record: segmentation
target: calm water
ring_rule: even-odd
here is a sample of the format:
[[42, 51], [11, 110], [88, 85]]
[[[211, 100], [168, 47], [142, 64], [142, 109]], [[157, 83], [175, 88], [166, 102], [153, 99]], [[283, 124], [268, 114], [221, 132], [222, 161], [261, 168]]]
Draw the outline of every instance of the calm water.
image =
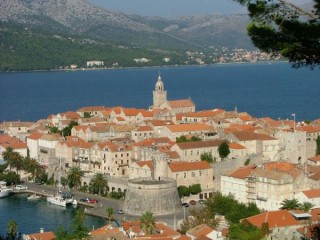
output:
[[[59, 224], [63, 225], [66, 230], [71, 231], [76, 209], [72, 207], [64, 208], [50, 204], [45, 199], [32, 201], [28, 201], [26, 193], [19, 195], [15, 195], [8, 197], [0, 199], [0, 234], [6, 234], [8, 221], [14, 219], [17, 223], [19, 228], [18, 231], [24, 233], [35, 233], [40, 231], [40, 228], [44, 228], [45, 231], [56, 231]], [[106, 224], [106, 221], [103, 219], [86, 215], [85, 222], [87, 227], [91, 229], [95, 226], [95, 228], [100, 227]]]
[[292, 113], [296, 113], [297, 119], [303, 120], [305, 119], [312, 120], [320, 117], [320, 70], [294, 69], [287, 63], [280, 63], [276, 64], [234, 64], [197, 67], [170, 67], [116, 70], [61, 72], [4, 73], [0, 73], [0, 87], [1, 91], [0, 106], [0, 121], [19, 120], [36, 120], [47, 117], [48, 115], [71, 110], [72, 111], [84, 106], [117, 106], [147, 108], [152, 104], [152, 93], [159, 70], [168, 93], [168, 99], [171, 100], [191, 97], [197, 106], [197, 110], [217, 108], [232, 110], [237, 107], [238, 111], [245, 111], [254, 116], [260, 117], [267, 116], [274, 118], [290, 118]]

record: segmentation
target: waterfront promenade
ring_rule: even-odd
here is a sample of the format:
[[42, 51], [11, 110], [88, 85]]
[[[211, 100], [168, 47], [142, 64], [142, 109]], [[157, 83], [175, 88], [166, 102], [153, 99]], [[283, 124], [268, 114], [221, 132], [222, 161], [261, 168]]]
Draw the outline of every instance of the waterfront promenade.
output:
[[[106, 215], [106, 208], [113, 208], [114, 212], [113, 219], [116, 221], [130, 220], [129, 221], [139, 220], [139, 216], [134, 216], [125, 214], [117, 214], [116, 211], [118, 209], [123, 209], [124, 200], [117, 200], [87, 193], [80, 192], [76, 191], [72, 191], [73, 197], [77, 200], [78, 204], [85, 207], [85, 214], [91, 215], [103, 218], [107, 218]], [[182, 221], [185, 217], [189, 216], [189, 208], [181, 207], [181, 211], [179, 213], [175, 214], [159, 216], [154, 217], [157, 221], [165, 222], [169, 227], [175, 228], [178, 224], [178, 222]], [[23, 183], [28, 187], [28, 191], [22, 190], [24, 191], [15, 191], [17, 194], [26, 192], [35, 193], [45, 197], [56, 193], [56, 187], [47, 185], [38, 185], [34, 183], [28, 182]], [[98, 204], [91, 204], [80, 202], [80, 199], [85, 197], [97, 199], [98, 200]], [[191, 209], [197, 206], [190, 206]]]

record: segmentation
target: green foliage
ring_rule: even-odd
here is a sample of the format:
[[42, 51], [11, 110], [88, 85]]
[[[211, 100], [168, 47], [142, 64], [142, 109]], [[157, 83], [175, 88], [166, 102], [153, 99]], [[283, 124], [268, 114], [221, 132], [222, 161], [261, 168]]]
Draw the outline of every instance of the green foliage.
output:
[[151, 235], [156, 228], [155, 218], [154, 217], [152, 212], [147, 211], [143, 213], [143, 214], [140, 218], [140, 224], [139, 226], [143, 232], [147, 235]]
[[320, 135], [319, 135], [316, 140], [316, 154], [317, 156], [320, 155]]
[[64, 228], [62, 225], [59, 225], [55, 233], [56, 239], [59, 240], [65, 240], [70, 239], [70, 237], [68, 233]]
[[250, 158], [249, 158], [245, 161], [244, 165], [247, 166], [250, 164]]
[[210, 152], [208, 153], [202, 153], [200, 156], [201, 161], [207, 161], [209, 163], [213, 163], [214, 161], [214, 160], [211, 153]]
[[187, 196], [188, 196], [190, 195], [190, 191], [189, 187], [183, 186], [179, 186], [178, 189], [178, 193], [180, 197], [181, 198]]
[[114, 214], [114, 212], [113, 208], [110, 207], [106, 209], [106, 214], [109, 221], [109, 225], [111, 221]]
[[189, 230], [193, 228], [202, 224], [205, 224], [213, 228], [214, 229], [217, 225], [217, 221], [216, 221], [214, 216], [207, 206], [204, 206], [200, 208], [191, 208], [190, 211], [190, 215], [193, 217], [189, 217], [184, 220], [180, 226], [179, 232], [183, 234], [184, 234]]
[[247, 240], [259, 240], [264, 238], [264, 235], [262, 230], [254, 226], [249, 223], [232, 223], [230, 227], [230, 231], [229, 235], [230, 239]]
[[194, 136], [192, 136], [189, 140], [186, 138], [187, 137], [183, 135], [179, 137], [176, 137], [176, 143], [192, 142], [197, 141], [201, 141], [202, 139], [198, 137]]
[[201, 192], [202, 191], [201, 189], [201, 185], [199, 184], [194, 184], [190, 186], [189, 185], [189, 190], [190, 194], [195, 195]]
[[17, 172], [23, 168], [23, 158], [20, 153], [17, 152], [10, 146], [6, 148], [6, 149], [2, 154], [3, 160], [10, 165], [9, 166], [10, 172], [12, 167], [15, 168], [16, 168]]
[[0, 175], [0, 180], [4, 181], [8, 184], [6, 185], [15, 185], [20, 183], [21, 182], [20, 177], [20, 175], [15, 172], [10, 171], [8, 172]]
[[[117, 44], [86, 36], [75, 35], [65, 31], [60, 31], [61, 26], [56, 27], [54, 33], [44, 28], [36, 28], [29, 25], [14, 24], [7, 22], [0, 22], [0, 37], [1, 41], [0, 50], [0, 71], [17, 71], [40, 70], [57, 70], [64, 69], [72, 64], [76, 64], [79, 68], [86, 67], [86, 62], [93, 59], [104, 61], [106, 67], [114, 67], [113, 64], [117, 63], [117, 67], [129, 67], [148, 66], [167, 65], [162, 59], [167, 56], [171, 59], [170, 64], [183, 64], [186, 59], [184, 52], [171, 51], [159, 51], [157, 45], [157, 49], [129, 47], [118, 47], [120, 38], [117, 39]], [[145, 57], [153, 60], [147, 63], [137, 63], [132, 59]], [[115, 34], [111, 33], [107, 36], [111, 37]], [[100, 27], [99, 32], [103, 32]], [[127, 32], [122, 34], [128, 35]], [[120, 31], [116, 28], [115, 31]], [[109, 31], [112, 29], [105, 29]]]
[[304, 212], [309, 212], [309, 210], [313, 208], [315, 205], [309, 202], [304, 202], [299, 205], [299, 209], [303, 211]]
[[91, 118], [91, 116], [89, 112], [84, 112], [84, 118]]
[[112, 198], [117, 199], [124, 199], [125, 195], [125, 193], [124, 192], [120, 192], [112, 191], [114, 192], [110, 192], [109, 196]]
[[315, 0], [314, 12], [308, 12], [293, 4], [278, 0], [263, 1], [259, 0], [248, 1], [242, 0], [234, 0], [247, 7], [251, 18], [251, 22], [247, 28], [249, 36], [256, 47], [265, 52], [276, 54], [280, 53], [284, 57], [288, 58], [294, 67], [301, 67], [306, 66], [312, 68], [320, 65], [320, 44], [319, 40], [320, 36], [320, 7], [319, 0]]
[[89, 186], [89, 191], [94, 194], [98, 194], [100, 195], [106, 193], [106, 192], [108, 188], [108, 184], [107, 180], [103, 174], [101, 173], [96, 173], [91, 180]]
[[48, 126], [47, 128], [49, 129], [50, 133], [54, 134], [57, 133], [61, 134], [61, 131], [57, 128], [59, 127], [52, 126], [54, 127]]
[[63, 128], [62, 131], [62, 135], [65, 136], [69, 136], [71, 135], [71, 131], [73, 127], [78, 125], [78, 123], [77, 123], [72, 120], [67, 127]]
[[224, 196], [220, 193], [216, 193], [214, 196], [206, 201], [206, 204], [210, 210], [214, 214], [224, 215], [227, 220], [232, 223], [239, 223], [239, 220], [245, 218], [255, 215], [260, 213], [260, 211], [254, 203], [250, 203], [247, 205], [240, 203], [232, 197], [228, 196]]
[[223, 144], [222, 142], [218, 148], [219, 155], [221, 159], [225, 159], [230, 153], [229, 145], [225, 142], [223, 142]]
[[68, 184], [68, 185], [72, 190], [73, 188], [77, 190], [81, 185], [81, 179], [83, 175], [83, 173], [79, 167], [78, 167], [75, 166], [70, 168], [67, 176]]
[[294, 198], [295, 199], [286, 199], [281, 202], [281, 207], [282, 205], [281, 209], [294, 210], [299, 209], [300, 207], [299, 201], [298, 200]]
[[12, 238], [12, 240], [16, 239], [16, 238], [18, 235], [18, 227], [17, 223], [13, 220], [9, 220], [8, 224], [7, 225], [7, 235], [9, 240], [11, 240]]
[[88, 236], [89, 230], [84, 224], [85, 215], [84, 213], [84, 209], [82, 208], [80, 208], [76, 210], [76, 214], [73, 225], [72, 239], [82, 239]]

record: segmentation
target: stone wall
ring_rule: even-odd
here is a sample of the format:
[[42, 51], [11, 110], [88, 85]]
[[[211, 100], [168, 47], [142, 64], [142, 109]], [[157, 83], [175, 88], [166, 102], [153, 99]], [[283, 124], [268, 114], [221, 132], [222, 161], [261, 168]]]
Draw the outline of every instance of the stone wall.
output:
[[146, 211], [152, 212], [155, 216], [159, 215], [163, 215], [172, 214], [181, 211], [181, 202], [178, 194], [177, 189], [176, 181], [172, 179], [167, 178], [160, 181], [156, 181], [149, 178], [139, 178], [137, 179], [133, 179], [128, 181], [128, 187], [124, 204], [124, 210], [126, 214], [140, 216]]

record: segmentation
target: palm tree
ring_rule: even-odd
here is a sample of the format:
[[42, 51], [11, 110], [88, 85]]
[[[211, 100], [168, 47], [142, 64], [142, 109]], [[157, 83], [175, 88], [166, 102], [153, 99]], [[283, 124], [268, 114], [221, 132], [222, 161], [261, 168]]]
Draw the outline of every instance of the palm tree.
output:
[[22, 157], [20, 153], [14, 151], [14, 149], [10, 146], [6, 148], [6, 149], [2, 154], [4, 161], [5, 161], [9, 164], [9, 168], [11, 172], [11, 167], [15, 167], [17, 171], [21, 169], [23, 165], [22, 162], [23, 157]]
[[101, 193], [105, 193], [107, 189], [108, 185], [108, 184], [107, 180], [102, 173], [96, 173], [93, 177], [90, 182], [90, 190], [94, 193], [98, 193], [100, 195]]
[[83, 175], [83, 173], [79, 167], [73, 166], [75, 167], [70, 168], [70, 169], [67, 176], [68, 184], [70, 188], [73, 188], [77, 190], [81, 185], [81, 179]]
[[308, 211], [316, 205], [311, 204], [313, 203], [307, 202], [302, 202], [304, 203], [300, 204], [300, 209], [305, 212], [310, 212]]
[[140, 218], [140, 225], [139, 225], [142, 230], [143, 230], [146, 235], [151, 235], [154, 230], [155, 230], [156, 226], [155, 219], [152, 212], [147, 211], [143, 213], [143, 214]]
[[110, 208], [110, 207], [106, 209], [107, 217], [109, 221], [109, 225], [113, 216], [114, 212], [113, 208]]
[[281, 209], [292, 210], [299, 209], [300, 207], [300, 205], [297, 199], [293, 198], [295, 199], [286, 199], [280, 204], [282, 205]]
[[15, 239], [17, 235], [18, 227], [17, 223], [13, 220], [10, 220], [7, 225], [7, 233], [9, 237], [9, 239]]
[[33, 179], [41, 170], [41, 167], [39, 163], [34, 159], [29, 159], [31, 158], [27, 157], [24, 160], [24, 168], [27, 172], [31, 173]]

